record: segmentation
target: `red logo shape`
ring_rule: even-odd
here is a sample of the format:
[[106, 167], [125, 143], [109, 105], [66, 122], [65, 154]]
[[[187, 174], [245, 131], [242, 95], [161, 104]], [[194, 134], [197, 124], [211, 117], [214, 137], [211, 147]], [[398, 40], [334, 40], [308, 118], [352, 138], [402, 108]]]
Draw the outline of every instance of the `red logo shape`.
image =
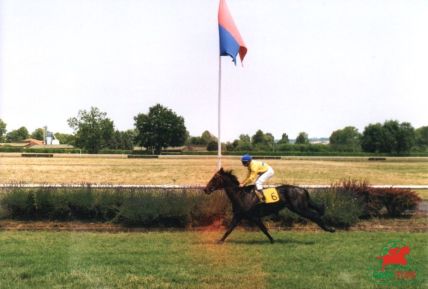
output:
[[405, 246], [403, 247], [391, 248], [386, 255], [382, 256], [378, 256], [375, 258], [380, 259], [382, 259], [382, 271], [384, 271], [384, 268], [389, 265], [403, 265], [403, 266], [407, 264], [407, 259], [406, 261], [405, 255], [409, 254], [410, 252], [410, 248], [409, 246]]

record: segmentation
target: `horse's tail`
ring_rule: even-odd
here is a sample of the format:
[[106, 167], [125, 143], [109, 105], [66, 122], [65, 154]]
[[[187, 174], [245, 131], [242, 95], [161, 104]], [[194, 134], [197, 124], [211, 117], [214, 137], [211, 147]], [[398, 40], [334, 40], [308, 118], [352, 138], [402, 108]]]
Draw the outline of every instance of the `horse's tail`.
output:
[[325, 208], [324, 204], [318, 204], [313, 201], [310, 197], [309, 192], [305, 189], [304, 189], [308, 197], [308, 206], [313, 209], [317, 211], [321, 216], [323, 216], [325, 212]]

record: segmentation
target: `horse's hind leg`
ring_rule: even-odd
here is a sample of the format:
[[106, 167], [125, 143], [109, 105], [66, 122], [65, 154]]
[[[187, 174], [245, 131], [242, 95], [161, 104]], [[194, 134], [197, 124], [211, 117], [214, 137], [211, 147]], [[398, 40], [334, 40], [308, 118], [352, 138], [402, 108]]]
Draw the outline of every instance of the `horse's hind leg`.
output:
[[308, 210], [303, 210], [301, 211], [297, 211], [296, 213], [314, 222], [319, 226], [326, 231], [334, 233], [335, 231], [336, 230], [332, 227], [326, 225], [325, 223], [318, 214], [312, 211]]
[[269, 233], [266, 227], [263, 222], [258, 218], [254, 218], [256, 219], [252, 219], [252, 220], [262, 231], [269, 239], [271, 243], [274, 243], [274, 239], [272, 237]]

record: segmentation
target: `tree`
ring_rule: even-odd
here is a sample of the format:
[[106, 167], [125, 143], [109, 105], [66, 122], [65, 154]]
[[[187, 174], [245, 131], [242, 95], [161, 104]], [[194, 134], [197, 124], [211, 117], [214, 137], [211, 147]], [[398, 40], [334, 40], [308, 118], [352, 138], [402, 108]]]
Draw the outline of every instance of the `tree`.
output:
[[397, 154], [409, 153], [412, 147], [414, 146], [415, 142], [415, 130], [410, 123], [406, 122], [404, 122], [399, 125], [398, 133], [397, 131], [396, 137], [397, 141], [397, 145], [394, 149]]
[[252, 149], [251, 140], [250, 136], [245, 134], [241, 134], [239, 137], [239, 139], [234, 140], [232, 144], [228, 146], [228, 150], [241, 151], [251, 151]]
[[186, 143], [190, 145], [203, 145], [207, 146], [212, 142], [217, 142], [217, 138], [213, 135], [207, 130], [205, 130], [202, 134], [201, 136], [197, 136], [189, 137]]
[[184, 144], [187, 136], [187, 131], [184, 122], [184, 118], [178, 115], [171, 110], [159, 104], [149, 108], [149, 114], [138, 114], [134, 119], [137, 133], [136, 138], [136, 142], [150, 150], [155, 154], [160, 154], [161, 150], [169, 146], [179, 146]]
[[308, 134], [304, 132], [300, 132], [297, 137], [295, 143], [298, 144], [309, 144], [309, 141]]
[[379, 123], [373, 124], [369, 124], [364, 130], [362, 138], [362, 147], [364, 151], [369, 152], [389, 153], [400, 154], [409, 152], [415, 141], [415, 131], [410, 123], [404, 122], [400, 124], [398, 121], [391, 120], [389, 121], [385, 121], [383, 125]]
[[95, 107], [91, 107], [90, 111], [80, 110], [77, 117], [75, 117], [68, 119], [68, 125], [75, 130], [75, 145], [86, 150], [90, 153], [98, 153], [101, 149], [106, 148], [113, 135], [114, 129], [113, 121], [108, 118], [106, 113], [101, 111]]
[[4, 137], [7, 131], [6, 128], [7, 125], [6, 124], [1, 118], [0, 121], [0, 142], [4, 142], [5, 138], [6, 137]]
[[361, 142], [362, 148], [365, 152], [370, 152], [374, 153], [377, 152], [382, 152], [383, 138], [383, 129], [381, 124], [379, 123], [375, 123], [377, 124], [370, 124], [364, 128]]
[[44, 129], [42, 128], [37, 128], [36, 130], [32, 132], [31, 137], [31, 138], [39, 140], [44, 140]]
[[329, 139], [330, 144], [334, 148], [338, 150], [342, 150], [359, 151], [361, 150], [361, 139], [362, 135], [358, 131], [358, 129], [352, 126], [349, 126], [342, 129], [337, 130], [332, 133]]
[[113, 135], [110, 141], [109, 140], [108, 148], [113, 149], [129, 150], [133, 150], [134, 145], [134, 141], [136, 134], [134, 130], [121, 131], [117, 130], [116, 130]]
[[421, 147], [428, 147], [428, 126], [424, 126], [415, 130], [415, 144]]
[[189, 138], [186, 143], [190, 145], [204, 145], [204, 141], [201, 137], [197, 136], [195, 137], [193, 136]]
[[218, 149], [218, 142], [216, 141], [212, 141], [208, 143], [207, 146], [207, 151], [217, 151]]
[[289, 142], [289, 138], [287, 134], [285, 133], [283, 133], [281, 138], [278, 142], [278, 144], [288, 144]]
[[271, 149], [273, 146], [274, 142], [274, 138], [272, 134], [270, 133], [266, 133], [266, 134], [261, 130], [257, 130], [255, 134], [251, 137], [253, 147], [258, 147], [256, 148], [264, 150], [267, 149]]
[[217, 142], [217, 138], [208, 131], [207, 130], [203, 132], [201, 136], [201, 140], [204, 142], [202, 143], [207, 145], [212, 142]]
[[22, 141], [28, 138], [30, 136], [26, 127], [22, 127], [18, 129], [7, 133], [6, 138], [7, 142], [17, 142]]
[[56, 139], [61, 143], [59, 144], [75, 145], [75, 136], [71, 134], [59, 133], [55, 133], [54, 135], [55, 139]]
[[257, 130], [255, 134], [255, 135], [252, 136], [251, 141], [253, 146], [260, 145], [264, 145], [265, 143], [265, 136], [262, 130]]

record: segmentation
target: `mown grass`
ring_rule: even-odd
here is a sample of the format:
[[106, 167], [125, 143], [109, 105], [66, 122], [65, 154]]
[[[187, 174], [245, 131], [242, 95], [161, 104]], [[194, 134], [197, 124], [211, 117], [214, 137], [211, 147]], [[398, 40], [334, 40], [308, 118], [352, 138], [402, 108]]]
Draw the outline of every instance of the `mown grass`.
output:
[[[93, 183], [116, 184], [205, 184], [212, 176], [216, 170], [216, 158], [201, 158], [135, 159], [118, 159], [102, 157], [92, 158], [53, 158], [45, 159], [14, 157], [1, 157], [0, 162], [0, 183], [18, 182], [41, 183]], [[359, 180], [366, 179], [370, 184], [411, 185], [427, 185], [428, 175], [428, 163], [427, 158], [408, 158], [400, 159], [392, 158], [385, 161], [377, 162], [368, 161], [367, 158], [329, 158], [325, 159], [315, 158], [268, 160], [266, 161], [272, 165], [276, 173], [270, 183], [309, 184], [323, 184], [328, 185], [337, 181], [350, 178]], [[240, 163], [239, 158], [225, 158], [222, 163], [225, 168], [234, 170], [240, 179], [246, 177], [246, 170]]]
[[271, 246], [260, 232], [234, 231], [224, 246], [213, 243], [223, 232], [164, 232], [130, 233], [28, 232], [1, 231], [0, 236], [0, 288], [231, 288], [235, 289], [264, 288], [387, 288], [381, 285], [376, 285], [372, 279], [373, 267], [380, 268], [380, 261], [375, 258], [382, 253], [382, 249], [390, 240], [398, 240], [411, 244], [411, 260], [417, 271], [418, 285], [400, 286], [400, 288], [426, 288], [427, 282], [419, 279], [426, 277], [428, 252], [426, 244], [427, 233], [391, 233], [343, 232], [332, 234], [320, 232], [272, 232], [278, 242]]

